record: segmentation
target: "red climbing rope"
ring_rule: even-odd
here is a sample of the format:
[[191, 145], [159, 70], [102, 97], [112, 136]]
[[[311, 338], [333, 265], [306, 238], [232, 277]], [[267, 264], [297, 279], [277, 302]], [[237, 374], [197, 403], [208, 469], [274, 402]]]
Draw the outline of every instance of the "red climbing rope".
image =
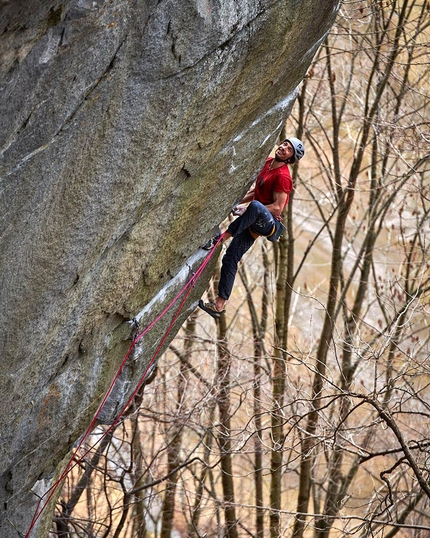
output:
[[[101, 441], [108, 433], [112, 431], [122, 417], [146, 379], [163, 345], [179, 316], [185, 303], [195, 284], [208, 264], [217, 247], [224, 237], [223, 233], [200, 266], [170, 303], [163, 310], [143, 331], [134, 338], [125, 356], [91, 422], [84, 434], [81, 438], [62, 474], [59, 478], [44, 494], [40, 499], [38, 503], [30, 526], [24, 538], [29, 538], [31, 532], [58, 488], [65, 478]], [[179, 299], [183, 295], [184, 295], [176, 311], [155, 352], [147, 366], [135, 389], [114, 421], [98, 440], [79, 457], [78, 452], [90, 434], [94, 427], [101, 411], [112, 391], [127, 361], [136, 345], [173, 306]]]

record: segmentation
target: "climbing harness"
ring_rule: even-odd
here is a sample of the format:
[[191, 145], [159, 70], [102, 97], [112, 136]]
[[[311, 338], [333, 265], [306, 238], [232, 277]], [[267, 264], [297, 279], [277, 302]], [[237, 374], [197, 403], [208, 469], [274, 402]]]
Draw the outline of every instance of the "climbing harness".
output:
[[258, 239], [258, 237], [266, 237], [267, 239], [271, 237], [275, 232], [276, 228], [276, 224], [274, 224], [272, 230], [269, 235], [264, 235], [253, 231], [251, 227], [250, 226], [249, 231], [251, 235], [254, 239]]
[[273, 226], [272, 230], [269, 235], [264, 235], [253, 231], [251, 227], [248, 229], [251, 235], [255, 240], [259, 237], [264, 237], [270, 241], [273, 242], [277, 242], [280, 237], [285, 233], [286, 229], [285, 227], [280, 221], [276, 220], [274, 225]]
[[[98, 408], [90, 424], [84, 434], [80, 439], [71, 457], [59, 479], [46, 491], [37, 504], [35, 512], [29, 528], [24, 538], [29, 538], [31, 532], [58, 488], [62, 483], [67, 475], [78, 465], [82, 462], [87, 455], [99, 444], [101, 440], [113, 430], [120, 420], [147, 378], [153, 367], [160, 351], [179, 316], [186, 301], [199, 277], [200, 277], [217, 248], [213, 248], [206, 257], [200, 266], [195, 272], [191, 271], [191, 276], [181, 290], [156, 318], [141, 332], [135, 336], [110, 386]], [[99, 415], [123, 369], [135, 346], [173, 306], [179, 299], [183, 295], [184, 295], [169, 325], [157, 347], [155, 352], [148, 364], [135, 389], [113, 422], [109, 427], [98, 439], [94, 444], [85, 451], [83, 455], [78, 456], [78, 452], [96, 424]], [[132, 321], [135, 325], [138, 333], [140, 327], [135, 317]], [[223, 233], [218, 239], [216, 246], [221, 242], [224, 235]], [[17, 528], [18, 534], [22, 535]]]
[[277, 242], [281, 236], [285, 233], [286, 229], [286, 227], [280, 221], [276, 220], [275, 225], [275, 230], [268, 236], [267, 237], [268, 240], [272, 242]]

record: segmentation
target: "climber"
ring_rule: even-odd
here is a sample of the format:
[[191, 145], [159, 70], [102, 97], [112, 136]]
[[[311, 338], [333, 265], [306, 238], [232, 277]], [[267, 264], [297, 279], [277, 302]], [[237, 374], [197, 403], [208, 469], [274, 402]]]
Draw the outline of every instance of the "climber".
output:
[[239, 204], [233, 207], [232, 213], [239, 217], [232, 222], [222, 236], [218, 235], [210, 239], [202, 248], [209, 250], [233, 237], [231, 242], [223, 258], [217, 298], [214, 302], [207, 302], [199, 301], [199, 307], [217, 320], [225, 312], [224, 307], [231, 294], [239, 262], [260, 235], [272, 241], [277, 241], [286, 228], [282, 225], [282, 213], [288, 201], [293, 186], [288, 164], [294, 164], [304, 156], [304, 144], [298, 139], [293, 137], [283, 141], [276, 150], [274, 158], [269, 157], [257, 177], [254, 187], [249, 190]]

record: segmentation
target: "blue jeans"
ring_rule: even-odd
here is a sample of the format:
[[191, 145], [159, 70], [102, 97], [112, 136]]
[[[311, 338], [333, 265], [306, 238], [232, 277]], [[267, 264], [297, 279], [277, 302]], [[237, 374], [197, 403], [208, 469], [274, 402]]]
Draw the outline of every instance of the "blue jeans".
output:
[[233, 238], [223, 258], [220, 279], [218, 289], [218, 295], [224, 299], [229, 300], [238, 268], [238, 263], [254, 243], [255, 239], [250, 233], [250, 229], [259, 234], [265, 236], [269, 235], [272, 231], [275, 224], [275, 219], [262, 203], [256, 201], [252, 201], [244, 213], [230, 224], [227, 231], [232, 234]]

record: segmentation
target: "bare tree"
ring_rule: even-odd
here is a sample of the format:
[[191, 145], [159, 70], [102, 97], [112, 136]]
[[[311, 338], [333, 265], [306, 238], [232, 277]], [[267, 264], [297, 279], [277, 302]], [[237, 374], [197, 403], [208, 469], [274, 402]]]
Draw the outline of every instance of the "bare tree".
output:
[[[372, 278], [381, 279], [382, 266], [376, 252], [381, 249], [387, 216], [402, 205], [406, 185], [412, 185], [412, 197], [429, 189], [421, 181], [430, 156], [422, 152], [425, 142], [422, 136], [422, 105], [410, 106], [418, 91], [413, 87], [412, 69], [421, 53], [419, 40], [427, 28], [426, 9], [422, 2], [391, 2], [388, 10], [380, 3], [355, 5], [351, 13], [345, 6], [344, 16], [340, 18], [335, 35], [328, 38], [311, 73], [318, 91], [312, 94], [312, 103], [303, 126], [320, 164], [321, 178], [330, 193], [329, 213], [325, 210], [316, 191], [310, 192], [331, 245], [331, 264], [325, 313], [315, 360], [312, 396], [303, 439], [297, 512], [293, 534], [295, 538], [302, 538], [311, 495], [311, 486], [317, 479], [314, 471], [321, 439], [318, 430], [327, 382], [327, 364], [332, 357], [337, 363], [340, 375], [337, 381], [330, 375], [330, 382], [341, 395], [337, 425], [332, 442], [332, 451], [326, 456], [327, 466], [323, 482], [325, 491], [321, 517], [317, 517], [315, 536], [326, 538], [347, 496], [348, 488], [358, 469], [356, 458], [346, 474], [342, 473], [347, 452], [342, 437], [347, 436], [348, 417], [352, 414], [350, 391], [358, 370], [370, 348], [374, 354], [376, 341], [386, 338], [388, 354], [388, 372], [404, 337], [406, 318], [410, 316], [420, 297], [428, 293], [428, 281], [425, 275], [425, 257], [420, 252], [414, 271], [414, 289], [403, 283], [404, 303], [391, 312], [380, 292], [373, 299]], [[413, 244], [426, 245], [424, 224], [429, 209], [421, 204]], [[376, 321], [369, 318], [370, 310], [377, 312], [372, 300], [377, 301], [386, 319], [382, 331], [368, 326]], [[349, 162], [345, 162], [345, 123], [354, 134]], [[417, 151], [409, 150], [410, 159], [406, 160], [401, 152], [406, 132]], [[365, 451], [375, 432], [365, 429], [360, 448]], [[388, 404], [391, 380], [382, 390], [384, 401]], [[410, 268], [410, 255], [407, 250], [403, 251], [405, 267]], [[367, 77], [358, 79], [356, 72], [366, 66]], [[344, 68], [336, 59], [339, 49], [343, 54]], [[353, 204], [357, 195], [360, 199], [359, 213]], [[354, 45], [350, 50], [344, 46], [346, 38]], [[325, 108], [317, 101], [321, 96], [327, 100]], [[399, 116], [407, 110], [406, 121], [401, 122]], [[392, 225], [402, 233], [401, 221]], [[371, 339], [362, 341], [365, 330]], [[386, 347], [378, 355], [385, 356]], [[357, 110], [361, 110], [363, 115], [357, 117]], [[347, 53], [351, 61], [344, 61]]]

